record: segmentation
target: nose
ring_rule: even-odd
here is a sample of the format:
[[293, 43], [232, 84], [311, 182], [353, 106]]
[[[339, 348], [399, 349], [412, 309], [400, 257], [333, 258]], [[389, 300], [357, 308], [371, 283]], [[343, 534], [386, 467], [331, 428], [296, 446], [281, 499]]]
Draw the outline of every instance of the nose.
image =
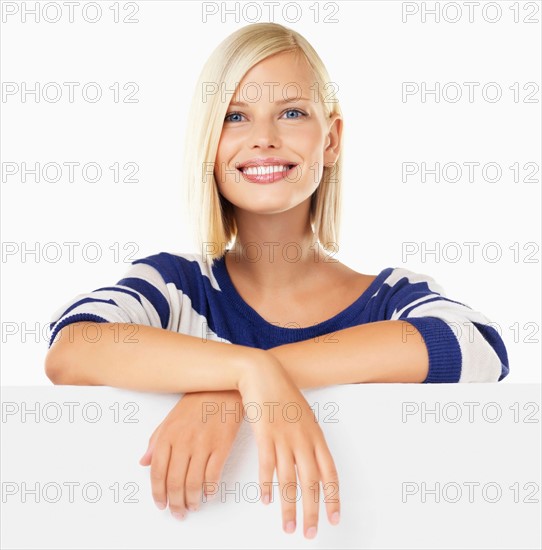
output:
[[247, 138], [251, 147], [257, 146], [262, 148], [271, 147], [280, 147], [280, 137], [276, 126], [272, 120], [262, 120], [264, 119], [254, 122]]

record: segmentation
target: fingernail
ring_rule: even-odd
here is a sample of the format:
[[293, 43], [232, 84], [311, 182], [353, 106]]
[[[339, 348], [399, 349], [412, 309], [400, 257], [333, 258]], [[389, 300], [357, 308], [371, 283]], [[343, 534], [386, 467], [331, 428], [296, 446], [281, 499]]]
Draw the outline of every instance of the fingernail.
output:
[[185, 515], [179, 512], [173, 512], [172, 515], [174, 518], [181, 521], [184, 520]]
[[269, 496], [270, 495], [266, 494], [264, 496], [263, 494], [263, 499], [262, 499], [264, 504], [269, 504], [270, 500]]
[[340, 519], [340, 513], [338, 512], [334, 512], [331, 516], [331, 523], [334, 525], [338, 524]]
[[306, 537], [311, 539], [315, 537], [316, 533], [316, 527], [313, 526], [309, 528], [306, 533]]
[[156, 506], [161, 510], [165, 509], [166, 506], [165, 503], [161, 502], [155, 502]]
[[286, 523], [285, 531], [288, 533], [293, 533], [295, 530], [295, 523], [294, 521], [290, 521]]
[[189, 505], [189, 508], [188, 509], [193, 512], [195, 512], [199, 509], [197, 507], [193, 505]]

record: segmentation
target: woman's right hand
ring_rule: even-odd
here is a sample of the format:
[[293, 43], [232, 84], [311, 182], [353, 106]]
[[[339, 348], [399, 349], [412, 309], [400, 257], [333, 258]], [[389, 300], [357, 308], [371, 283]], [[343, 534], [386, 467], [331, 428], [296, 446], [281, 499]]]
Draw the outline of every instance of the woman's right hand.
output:
[[311, 539], [316, 535], [320, 501], [320, 480], [323, 485], [328, 520], [334, 525], [339, 522], [340, 508], [338, 474], [321, 429], [308, 403], [278, 360], [265, 351], [262, 359], [245, 370], [239, 382], [239, 388], [247, 416], [250, 416], [250, 404], [257, 404], [261, 419], [251, 422], [258, 447], [260, 488], [263, 502], [271, 501], [273, 476], [276, 467], [282, 506], [283, 529], [289, 533], [295, 532], [296, 524], [296, 503], [299, 498], [297, 491], [299, 486], [302, 495], [304, 536]]
[[184, 519], [187, 510], [198, 510], [201, 504], [203, 493], [210, 499], [216, 494], [224, 465], [231, 449], [242, 420], [241, 397], [238, 391], [217, 391], [215, 392], [198, 392], [185, 394], [156, 429], [152, 435], [146, 452], [140, 460], [142, 466], [151, 466], [152, 493], [156, 504], [162, 510], [168, 504], [173, 515], [179, 519]]

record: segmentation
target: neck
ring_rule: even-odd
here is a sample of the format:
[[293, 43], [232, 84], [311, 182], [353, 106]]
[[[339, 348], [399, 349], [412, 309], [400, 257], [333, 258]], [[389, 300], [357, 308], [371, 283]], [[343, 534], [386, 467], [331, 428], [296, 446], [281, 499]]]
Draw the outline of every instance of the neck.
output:
[[309, 220], [309, 201], [305, 201], [297, 207], [281, 213], [264, 215], [243, 211], [236, 211], [237, 236], [233, 245], [226, 255], [228, 268], [242, 275], [249, 285], [261, 292], [301, 288], [315, 270], [323, 265], [324, 251], [312, 230]]

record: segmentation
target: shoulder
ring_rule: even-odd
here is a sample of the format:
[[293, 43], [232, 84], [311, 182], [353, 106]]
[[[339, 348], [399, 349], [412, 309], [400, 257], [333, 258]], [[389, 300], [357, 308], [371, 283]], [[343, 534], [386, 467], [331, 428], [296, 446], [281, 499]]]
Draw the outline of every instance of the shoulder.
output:
[[354, 271], [349, 268], [352, 280], [357, 279], [365, 281], [366, 286], [386, 290], [392, 289], [395, 290], [409, 288], [418, 288], [423, 287], [438, 292], [442, 292], [443, 288], [429, 275], [417, 272], [401, 267], [385, 267], [377, 274], [373, 275], [369, 275]]
[[424, 299], [431, 297], [446, 297], [445, 289], [431, 276], [401, 267], [388, 267], [383, 269], [375, 278], [371, 286], [371, 297], [376, 303], [396, 307], [400, 307], [415, 300]]
[[173, 252], [160, 251], [162, 252], [135, 259], [131, 263], [132, 269], [138, 269], [138, 266], [150, 268], [157, 271], [162, 277], [166, 283], [173, 283], [178, 288], [182, 288], [195, 282], [201, 281], [202, 277], [207, 277], [212, 286], [218, 288], [215, 277], [213, 273], [213, 262], [197, 253]]
[[385, 275], [381, 284], [395, 290], [403, 289], [416, 290], [426, 290], [437, 293], [444, 293], [443, 287], [430, 275], [413, 271], [402, 267], [390, 267], [385, 269], [380, 273]]

